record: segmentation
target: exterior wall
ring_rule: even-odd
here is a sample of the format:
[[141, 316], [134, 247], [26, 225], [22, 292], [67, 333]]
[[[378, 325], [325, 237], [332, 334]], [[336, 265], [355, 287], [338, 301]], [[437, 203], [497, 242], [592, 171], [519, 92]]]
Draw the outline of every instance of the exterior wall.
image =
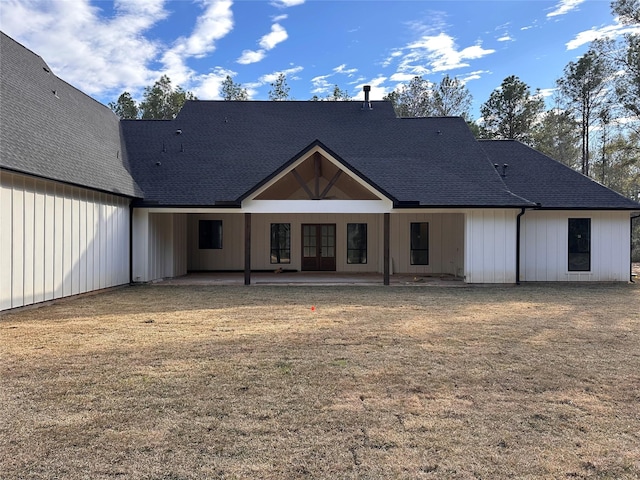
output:
[[[244, 270], [244, 214], [224, 213], [200, 214], [189, 214], [187, 220], [187, 268], [192, 271], [205, 270]], [[199, 220], [222, 220], [222, 230], [223, 234], [222, 249], [214, 249], [202, 250], [198, 248], [199, 236]]]
[[[392, 264], [391, 269], [392, 273], [436, 274], [444, 273], [462, 276], [464, 265], [464, 214], [437, 213], [432, 214], [424, 213], [391, 214], [390, 256]], [[410, 226], [411, 222], [429, 222], [429, 265], [410, 265]]]
[[129, 283], [129, 199], [8, 172], [3, 169], [0, 173], [0, 310], [8, 309], [123, 284]]
[[[252, 214], [252, 269], [259, 270], [272, 270], [277, 268], [301, 270], [302, 240], [302, 224], [310, 223], [323, 224], [336, 224], [336, 271], [343, 272], [378, 272], [382, 270], [382, 230], [383, 218], [381, 214], [346, 214], [342, 215], [334, 214], [270, 214], [260, 215]], [[291, 223], [291, 264], [270, 264], [270, 227], [271, 223]], [[347, 264], [347, 223], [367, 223], [367, 264]]]
[[[382, 216], [378, 214], [252, 214], [251, 269], [256, 270], [274, 270], [280, 267], [284, 269], [301, 270], [301, 232], [303, 223], [320, 223], [336, 224], [336, 270], [343, 272], [374, 272], [381, 271], [382, 239], [381, 231], [382, 225]], [[188, 217], [188, 270], [242, 270], [244, 266], [244, 214], [193, 214]], [[347, 223], [368, 223], [368, 243], [367, 264], [346, 264], [346, 235]], [[270, 223], [291, 223], [291, 264], [270, 264]], [[223, 223], [223, 248], [219, 250], [198, 250], [198, 222], [202, 219], [221, 219]]]
[[[336, 224], [336, 270], [340, 272], [383, 272], [383, 214], [337, 214], [333, 213], [321, 214], [260, 214], [252, 213], [251, 270], [273, 270], [279, 267], [294, 270], [301, 270], [301, 225], [305, 223]], [[463, 275], [464, 247], [464, 214], [445, 214], [401, 213], [391, 215], [391, 244], [392, 272], [397, 273], [448, 273], [456, 275]], [[244, 214], [190, 214], [187, 221], [188, 239], [188, 270], [242, 270], [244, 266]], [[425, 266], [410, 265], [409, 251], [410, 245], [410, 222], [430, 222], [430, 263]], [[270, 223], [291, 223], [291, 264], [270, 264]], [[368, 224], [367, 264], [347, 264], [346, 232], [348, 223], [364, 223]], [[198, 222], [203, 219], [214, 220], [220, 218], [223, 222], [223, 248], [219, 250], [198, 250]]]
[[151, 280], [181, 276], [187, 274], [186, 253], [186, 240], [187, 236], [186, 225], [186, 216], [182, 214], [159, 214], [149, 213], [149, 227], [150, 237], [148, 254], [149, 276]]
[[[520, 276], [522, 281], [628, 281], [630, 265], [630, 225], [628, 212], [593, 211], [528, 211], [521, 219], [521, 249]], [[591, 272], [568, 272], [568, 218], [591, 218]]]
[[464, 238], [465, 244], [465, 254], [464, 263], [465, 279], [466, 283], [515, 283], [516, 257], [516, 220], [519, 210], [482, 209], [484, 210], [471, 210], [466, 213]]
[[135, 209], [133, 219], [134, 242], [133, 255], [133, 281], [142, 282], [180, 276], [187, 274], [187, 215], [175, 213], [152, 213], [147, 209]]

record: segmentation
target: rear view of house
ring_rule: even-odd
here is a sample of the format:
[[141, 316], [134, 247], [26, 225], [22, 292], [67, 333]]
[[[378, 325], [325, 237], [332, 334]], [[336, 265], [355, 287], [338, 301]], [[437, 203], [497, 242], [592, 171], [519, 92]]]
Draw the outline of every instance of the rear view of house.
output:
[[41, 58], [2, 34], [2, 106], [0, 158], [0, 310], [114, 285], [180, 276], [192, 271], [239, 271], [250, 284], [252, 271], [283, 269], [299, 271], [379, 272], [386, 284], [395, 273], [456, 275], [468, 283], [513, 283], [521, 281], [629, 281], [631, 217], [640, 205], [516, 141], [476, 141], [462, 118], [397, 118], [389, 102], [366, 101], [326, 102], [188, 101], [174, 120], [119, 120], [106, 108], [54, 76]]

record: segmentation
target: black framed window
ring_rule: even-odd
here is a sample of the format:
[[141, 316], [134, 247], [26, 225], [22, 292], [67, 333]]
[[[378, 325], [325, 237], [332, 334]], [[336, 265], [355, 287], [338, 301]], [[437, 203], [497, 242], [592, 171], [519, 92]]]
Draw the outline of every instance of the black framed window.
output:
[[410, 231], [411, 240], [410, 261], [411, 265], [429, 265], [429, 222], [412, 222], [410, 226], [411, 230]]
[[367, 223], [347, 223], [347, 264], [367, 264]]
[[222, 230], [222, 220], [199, 220], [199, 249], [222, 249], [222, 241], [223, 237]]
[[270, 246], [271, 250], [270, 259], [270, 263], [275, 264], [283, 263], [288, 264], [291, 262], [290, 255], [290, 223], [271, 223]]
[[590, 260], [591, 260], [590, 247], [591, 218], [568, 218], [568, 271], [591, 271]]

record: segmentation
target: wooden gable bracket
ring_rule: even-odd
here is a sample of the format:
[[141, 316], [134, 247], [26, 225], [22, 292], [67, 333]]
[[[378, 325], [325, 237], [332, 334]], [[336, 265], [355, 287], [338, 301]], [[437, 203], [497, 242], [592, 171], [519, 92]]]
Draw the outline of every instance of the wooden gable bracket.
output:
[[334, 175], [322, 192], [320, 192], [320, 179], [322, 176], [322, 168], [321, 163], [322, 157], [320, 153], [316, 152], [314, 155], [314, 192], [311, 191], [302, 177], [296, 170], [295, 168], [291, 170], [291, 172], [298, 183], [311, 200], [319, 200], [326, 199], [327, 195], [342, 174], [342, 170], [338, 170]]
[[320, 195], [320, 199], [325, 199], [327, 194], [336, 182], [342, 173], [342, 170], [338, 170]]
[[292, 173], [295, 178], [300, 185], [304, 190], [306, 192], [310, 199], [315, 199], [312, 192], [310, 190], [298, 172], [294, 169], [292, 169]]
[[319, 184], [320, 178], [322, 174], [321, 165], [321, 156], [319, 152], [316, 152], [314, 155], [315, 182], [315, 198], [320, 200]]

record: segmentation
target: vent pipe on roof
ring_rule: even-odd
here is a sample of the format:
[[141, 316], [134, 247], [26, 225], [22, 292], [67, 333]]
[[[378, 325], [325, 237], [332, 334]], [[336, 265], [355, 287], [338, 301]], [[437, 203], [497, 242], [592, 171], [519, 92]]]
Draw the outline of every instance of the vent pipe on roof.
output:
[[364, 102], [362, 107], [363, 111], [365, 109], [371, 110], [372, 108], [371, 103], [369, 97], [371, 86], [367, 85], [365, 85], [364, 87], [363, 85], [364, 98]]

